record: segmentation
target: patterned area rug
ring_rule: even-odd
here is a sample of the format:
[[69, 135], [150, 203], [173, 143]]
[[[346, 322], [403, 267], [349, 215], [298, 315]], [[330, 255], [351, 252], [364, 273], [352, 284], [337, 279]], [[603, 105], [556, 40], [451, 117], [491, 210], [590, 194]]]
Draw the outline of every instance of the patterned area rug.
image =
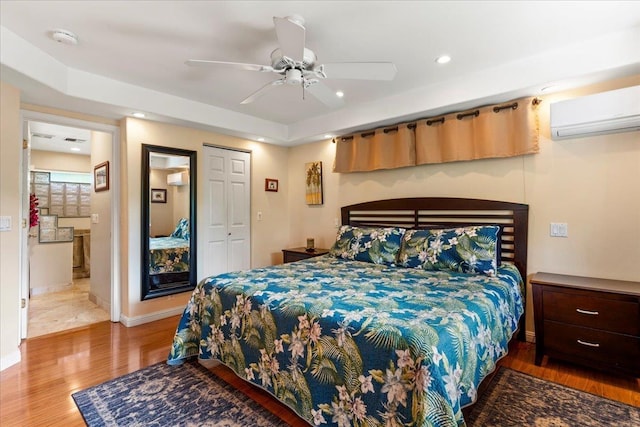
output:
[[193, 361], [177, 366], [170, 366], [162, 362], [76, 393], [72, 395], [88, 427], [107, 426], [214, 426], [235, 427], [254, 426], [258, 427], [283, 426], [288, 425], [276, 417], [197, 363]]
[[558, 427], [589, 426], [620, 426], [640, 426], [640, 408], [627, 405], [553, 383], [505, 368], [500, 368], [487, 389], [473, 408], [467, 419], [467, 427], [512, 426]]

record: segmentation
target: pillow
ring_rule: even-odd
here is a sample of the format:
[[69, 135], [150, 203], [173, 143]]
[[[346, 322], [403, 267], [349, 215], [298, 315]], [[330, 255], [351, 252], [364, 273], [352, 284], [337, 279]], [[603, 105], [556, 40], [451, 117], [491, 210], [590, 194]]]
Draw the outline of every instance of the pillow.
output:
[[184, 218], [181, 218], [178, 222], [176, 228], [170, 236], [171, 237], [181, 238], [187, 240], [189, 240], [190, 236], [189, 223], [188, 219]]
[[499, 261], [500, 234], [501, 230], [499, 226], [489, 225], [487, 226], [473, 226], [451, 229], [409, 230], [405, 234], [398, 258], [398, 263], [403, 266], [428, 270], [446, 270], [476, 274], [484, 274], [494, 277]]
[[395, 265], [396, 261], [405, 229], [392, 227], [387, 228], [365, 227], [354, 227], [346, 225], [340, 227], [336, 240], [331, 249], [330, 254], [336, 257], [379, 264]]

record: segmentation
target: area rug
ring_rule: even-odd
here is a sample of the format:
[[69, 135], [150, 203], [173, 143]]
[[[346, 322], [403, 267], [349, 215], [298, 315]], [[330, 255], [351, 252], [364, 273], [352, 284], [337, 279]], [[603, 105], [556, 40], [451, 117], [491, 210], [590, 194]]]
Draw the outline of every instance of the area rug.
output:
[[72, 395], [88, 427], [109, 426], [195, 426], [201, 427], [210, 426], [238, 427], [253, 426], [260, 427], [283, 426], [287, 424], [250, 399], [243, 393], [230, 386], [193, 360], [177, 366], [171, 366], [165, 363], [159, 363], [76, 393]]
[[618, 426], [640, 426], [640, 408], [627, 405], [584, 392], [569, 388], [505, 368], [501, 367], [479, 400], [466, 418], [468, 427], [511, 426], [562, 427], [585, 426]]

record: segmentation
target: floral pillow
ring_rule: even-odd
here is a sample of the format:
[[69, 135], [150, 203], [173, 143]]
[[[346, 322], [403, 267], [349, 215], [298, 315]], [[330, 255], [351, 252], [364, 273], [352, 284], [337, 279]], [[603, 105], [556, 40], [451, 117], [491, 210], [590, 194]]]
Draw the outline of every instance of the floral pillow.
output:
[[405, 233], [398, 259], [398, 264], [405, 267], [416, 268], [422, 268], [426, 270], [447, 270], [466, 273], [483, 274], [494, 276], [499, 263], [500, 227], [491, 225], [489, 226], [472, 226], [453, 229], [409, 230]]
[[379, 264], [395, 265], [396, 261], [405, 229], [392, 227], [386, 228], [364, 227], [354, 227], [346, 225], [339, 229], [336, 240], [329, 253], [335, 257]]
[[181, 238], [187, 240], [189, 240], [190, 236], [189, 223], [188, 219], [184, 218], [181, 218], [178, 222], [176, 228], [172, 234], [169, 236], [172, 237]]

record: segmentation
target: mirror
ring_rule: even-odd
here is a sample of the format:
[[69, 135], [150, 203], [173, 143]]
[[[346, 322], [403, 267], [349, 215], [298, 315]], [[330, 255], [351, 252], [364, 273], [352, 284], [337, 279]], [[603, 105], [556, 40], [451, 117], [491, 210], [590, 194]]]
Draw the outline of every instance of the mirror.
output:
[[142, 160], [141, 245], [141, 296], [142, 300], [193, 290], [196, 284], [196, 151], [148, 145], [142, 144]]

